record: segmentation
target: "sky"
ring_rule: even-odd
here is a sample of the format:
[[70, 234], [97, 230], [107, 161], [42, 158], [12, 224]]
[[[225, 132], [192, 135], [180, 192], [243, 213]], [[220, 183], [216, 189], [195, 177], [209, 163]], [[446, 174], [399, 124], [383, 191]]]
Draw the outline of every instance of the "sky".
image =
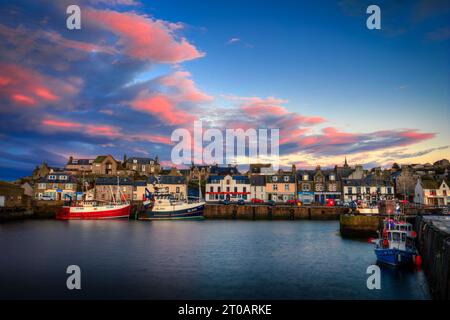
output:
[[[210, 1], [198, 0], [87, 0], [75, 1], [17, 0], [0, 2], [0, 179], [11, 180], [30, 174], [35, 166], [45, 161], [54, 166], [64, 166], [69, 156], [88, 159], [109, 153], [120, 161], [124, 156], [158, 157], [164, 166], [171, 167], [172, 133], [177, 127], [192, 130], [194, 121], [201, 120], [208, 128], [280, 128], [280, 164], [287, 166], [294, 164], [299, 168], [342, 165], [345, 156], [350, 164], [363, 164], [367, 167], [389, 166], [393, 163], [426, 163], [450, 157], [449, 54], [450, 26], [450, 3], [444, 0], [388, 1], [267, 1], [245, 0]], [[366, 7], [375, 3], [381, 8], [381, 30], [368, 30]], [[73, 3], [81, 8], [81, 30], [68, 30], [66, 8]]]

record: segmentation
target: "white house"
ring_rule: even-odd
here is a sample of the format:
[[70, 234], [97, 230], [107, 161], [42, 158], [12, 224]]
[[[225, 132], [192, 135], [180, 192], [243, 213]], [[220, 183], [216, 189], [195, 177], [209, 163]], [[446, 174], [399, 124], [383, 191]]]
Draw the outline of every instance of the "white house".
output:
[[445, 179], [438, 181], [434, 179], [429, 179], [425, 178], [423, 179], [418, 179], [415, 189], [415, 195], [414, 199], [415, 203], [426, 205], [438, 206], [442, 206], [450, 204], [450, 182]]
[[222, 176], [216, 175], [212, 175], [208, 177], [206, 188], [206, 201], [216, 201], [227, 200], [235, 202], [239, 200], [250, 201], [251, 188], [250, 181], [248, 177], [243, 175], [228, 175]]
[[250, 177], [251, 190], [250, 188], [250, 190], [251, 194], [250, 199], [257, 199], [262, 200], [265, 202], [267, 201], [266, 184], [266, 177], [262, 175], [254, 175]]
[[345, 202], [355, 201], [359, 200], [367, 202], [377, 202], [381, 200], [390, 200], [394, 199], [394, 184], [390, 180], [386, 179], [378, 178], [374, 175], [370, 175], [362, 179], [343, 179], [342, 183], [343, 185], [343, 197]]

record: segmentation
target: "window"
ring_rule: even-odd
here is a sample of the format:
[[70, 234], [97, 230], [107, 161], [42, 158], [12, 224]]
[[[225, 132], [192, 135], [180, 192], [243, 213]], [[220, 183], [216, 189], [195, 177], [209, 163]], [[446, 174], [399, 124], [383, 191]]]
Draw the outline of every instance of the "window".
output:
[[323, 191], [324, 187], [322, 184], [316, 184], [316, 189], [315, 187], [316, 191], [321, 192]]
[[65, 175], [61, 175], [60, 178], [60, 180], [67, 180], [68, 177]]
[[446, 196], [447, 196], [447, 191], [445, 188], [443, 191], [443, 195]]
[[137, 159], [133, 159], [133, 163], [136, 164], [137, 163]]
[[304, 181], [309, 180], [309, 176], [306, 174], [304, 175], [303, 176], [303, 180], [306, 180]]
[[210, 188], [210, 192], [214, 192], [214, 187], [212, 185]]
[[238, 192], [238, 188], [236, 187], [234, 187], [234, 192]]
[[302, 190], [305, 191], [310, 191], [310, 185], [308, 184], [303, 184], [302, 186]]
[[359, 194], [361, 194], [361, 187], [357, 187], [356, 189], [356, 193]]
[[284, 180], [285, 182], [289, 182], [289, 176], [284, 176]]
[[59, 188], [58, 187], [58, 184], [54, 183], [52, 188], [55, 189]]
[[71, 184], [66, 184], [65, 187], [65, 189], [72, 189], [73, 185]]
[[230, 192], [230, 187], [227, 187], [226, 190], [226, 192]]
[[176, 193], [180, 193], [180, 187], [176, 187]]
[[277, 182], [278, 181], [278, 177], [277, 176], [273, 176], [272, 179], [272, 181]]
[[366, 187], [366, 193], [369, 194], [370, 194], [370, 187]]
[[336, 180], [335, 179], [335, 175], [333, 174], [329, 176], [329, 179], [332, 181]]
[[381, 187], [377, 187], [377, 193], [381, 193]]
[[55, 180], [56, 178], [56, 176], [54, 175], [49, 175], [48, 178], [50, 180]]
[[243, 191], [244, 193], [248, 191], [247, 190], [246, 187], [243, 187]]
[[218, 192], [221, 192], [221, 187], [219, 186], [218, 188]]
[[353, 188], [352, 187], [348, 187], [348, 194], [351, 194], [349, 195], [353, 194]]
[[392, 194], [392, 189], [393, 188], [389, 187], [388, 186], [387, 191], [388, 194]]
[[46, 187], [46, 183], [39, 183], [38, 185], [38, 189], [45, 189]]
[[146, 166], [144, 165], [142, 165], [141, 170], [143, 172], [145, 172], [146, 168]]
[[278, 191], [278, 185], [277, 184], [273, 184], [273, 189], [274, 191]]
[[229, 179], [227, 179], [226, 182], [227, 185], [230, 185], [231, 180]]
[[291, 190], [290, 189], [290, 188], [289, 184], [285, 184], [284, 186], [284, 190], [287, 191]]

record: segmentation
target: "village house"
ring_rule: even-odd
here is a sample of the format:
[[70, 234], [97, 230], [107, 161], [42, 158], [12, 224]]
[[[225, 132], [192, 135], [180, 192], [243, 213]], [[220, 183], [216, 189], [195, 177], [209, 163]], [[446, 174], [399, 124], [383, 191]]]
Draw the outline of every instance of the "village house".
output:
[[415, 194], [415, 189], [417, 181], [419, 175], [415, 173], [411, 166], [407, 165], [402, 165], [400, 170], [398, 170], [392, 174], [392, 179], [395, 185], [395, 193], [397, 198], [404, 200], [413, 201]]
[[266, 185], [267, 199], [276, 202], [287, 202], [288, 200], [292, 200], [296, 198], [296, 189], [295, 174], [277, 174], [275, 175], [271, 175], [267, 176], [266, 181]]
[[158, 174], [161, 170], [161, 168], [158, 157], [154, 159], [150, 158], [138, 157], [134, 157], [128, 158], [124, 157], [124, 165], [125, 169], [134, 171], [141, 175], [147, 175]]
[[341, 198], [341, 185], [337, 173], [333, 170], [322, 170], [319, 165], [315, 171], [313, 179], [314, 181], [314, 202], [317, 203], [323, 204], [327, 203], [328, 199], [336, 200]]
[[19, 186], [15, 184], [2, 181], [0, 181], [0, 208], [19, 207], [29, 205], [30, 197], [24, 194], [24, 189]]
[[86, 173], [91, 173], [92, 171], [94, 159], [76, 159], [71, 156], [70, 156], [68, 161], [65, 167], [66, 171], [70, 172], [72, 174], [76, 175]]
[[95, 185], [94, 192], [96, 201], [97, 200], [109, 202], [132, 200], [133, 198], [134, 186], [134, 182], [132, 178], [126, 177], [119, 177], [98, 177], [95, 181]]
[[314, 202], [314, 171], [312, 170], [299, 170], [297, 173], [297, 189], [298, 199], [304, 204], [310, 204]]
[[262, 175], [251, 175], [250, 178], [251, 189], [251, 194], [250, 199], [256, 199], [261, 200], [265, 202], [267, 201], [266, 184], [266, 177]]
[[[162, 175], [158, 176], [149, 176], [146, 182], [146, 187], [149, 191], [153, 193], [157, 190], [161, 192], [169, 193], [178, 199], [186, 199], [188, 194], [187, 191], [187, 180], [185, 176], [181, 175]], [[137, 199], [142, 199], [145, 192], [145, 188], [143, 193], [136, 194]]]
[[111, 155], [105, 155], [101, 156], [97, 156], [92, 165], [92, 173], [98, 175], [117, 175], [119, 170], [121, 169], [120, 164], [119, 162], [114, 159]]
[[348, 202], [361, 200], [369, 203], [373, 203], [382, 200], [390, 200], [394, 199], [394, 186], [393, 182], [389, 179], [379, 176], [374, 173], [367, 176], [362, 179], [345, 179], [342, 181], [343, 189], [343, 194], [344, 202]]
[[38, 180], [45, 177], [49, 174], [54, 173], [60, 173], [64, 172], [64, 169], [59, 168], [55, 167], [52, 167], [48, 165], [47, 161], [44, 161], [42, 165], [40, 166], [35, 166], [37, 167], [33, 170], [31, 179], [34, 181]]
[[235, 176], [227, 175], [223, 176], [219, 175], [209, 175], [206, 186], [206, 201], [219, 201], [226, 200], [230, 201], [235, 202], [239, 200], [250, 201], [251, 189], [250, 181], [248, 177], [243, 175], [233, 175]]
[[35, 199], [40, 200], [64, 200], [68, 197], [74, 198], [78, 189], [77, 180], [74, 176], [66, 173], [51, 173], [46, 176], [40, 179], [35, 184], [35, 189], [34, 191]]
[[422, 205], [441, 206], [450, 205], [450, 183], [449, 179], [437, 180], [429, 177], [425, 177], [417, 180], [415, 191], [415, 195], [414, 202]]

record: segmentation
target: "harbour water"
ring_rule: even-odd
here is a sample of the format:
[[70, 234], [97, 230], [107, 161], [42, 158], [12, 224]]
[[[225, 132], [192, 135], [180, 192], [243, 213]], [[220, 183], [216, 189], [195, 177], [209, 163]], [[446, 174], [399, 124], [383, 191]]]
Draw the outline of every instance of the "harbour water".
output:
[[[398, 270], [381, 267], [381, 290], [369, 290], [366, 285], [367, 277], [366, 268], [377, 262], [371, 245], [363, 241], [342, 238], [339, 233], [339, 221], [169, 221], [146, 222], [138, 221], [74, 221], [28, 220], [0, 225], [0, 241], [2, 248], [0, 258], [0, 299], [30, 298], [35, 299], [60, 298], [65, 299], [287, 299], [431, 299], [424, 272], [413, 270]], [[81, 269], [81, 290], [68, 290], [66, 286], [66, 268], [70, 265], [78, 265]]]

